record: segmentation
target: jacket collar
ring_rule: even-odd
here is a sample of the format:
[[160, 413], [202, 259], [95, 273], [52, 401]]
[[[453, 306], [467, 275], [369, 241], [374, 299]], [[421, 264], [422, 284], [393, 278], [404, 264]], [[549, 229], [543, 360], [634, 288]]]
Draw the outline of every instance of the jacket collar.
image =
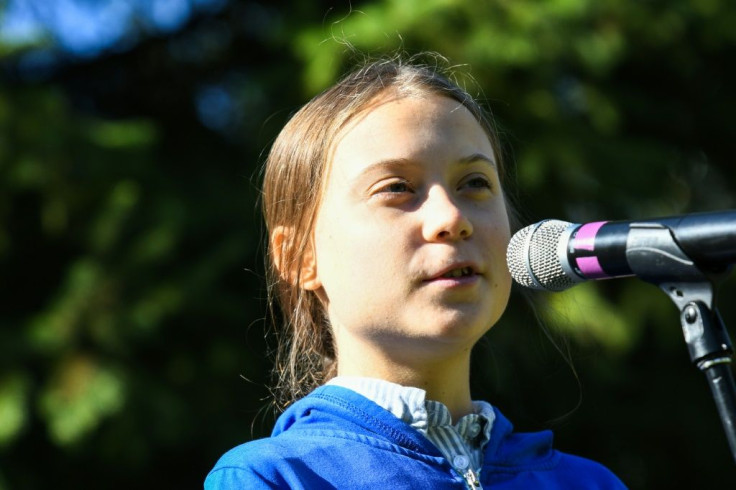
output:
[[[432, 457], [443, 458], [438, 449], [423, 435], [373, 402], [349, 389], [338, 386], [321, 386], [307, 396], [291, 405], [277, 420], [272, 435], [276, 436], [290, 430], [329, 431], [336, 434], [365, 434]], [[552, 450], [552, 431], [544, 431], [532, 433], [514, 433], [512, 424], [497, 408], [493, 407], [496, 416], [489, 441], [484, 450], [484, 465], [499, 468], [541, 468], [554, 466], [559, 458], [559, 453]]]

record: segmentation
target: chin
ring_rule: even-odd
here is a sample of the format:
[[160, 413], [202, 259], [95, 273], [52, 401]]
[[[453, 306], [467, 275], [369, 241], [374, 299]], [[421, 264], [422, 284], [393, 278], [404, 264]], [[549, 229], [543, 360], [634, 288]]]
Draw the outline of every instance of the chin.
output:
[[438, 340], [450, 343], [465, 343], [470, 342], [471, 346], [490, 329], [494, 322], [488, 322], [490, 314], [480, 315], [476, 313], [471, 315], [466, 313], [458, 312], [454, 312], [451, 314], [447, 314], [434, 316], [427, 324], [425, 332]]

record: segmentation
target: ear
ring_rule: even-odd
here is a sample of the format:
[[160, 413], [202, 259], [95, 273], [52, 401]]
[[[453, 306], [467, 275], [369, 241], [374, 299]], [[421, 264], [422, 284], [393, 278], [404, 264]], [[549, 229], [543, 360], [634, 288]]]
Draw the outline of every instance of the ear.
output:
[[283, 280], [301, 288], [314, 291], [320, 289], [322, 285], [317, 272], [316, 256], [314, 252], [314, 244], [310, 238], [302, 252], [292, 250], [295, 244], [293, 227], [277, 226], [272, 232], [270, 236], [271, 251], [275, 267]]

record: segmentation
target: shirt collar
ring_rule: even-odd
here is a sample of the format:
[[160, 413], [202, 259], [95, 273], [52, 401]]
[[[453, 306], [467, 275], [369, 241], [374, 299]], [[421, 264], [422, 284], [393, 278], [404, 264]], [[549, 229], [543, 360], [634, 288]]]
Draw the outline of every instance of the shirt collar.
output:
[[[374, 402], [414, 428], [426, 435], [430, 427], [453, 426], [451, 415], [448, 408], [440, 402], [426, 399], [426, 391], [419, 388], [403, 386], [395, 383], [375, 378], [344, 376], [337, 376], [326, 383], [350, 389]], [[473, 401], [474, 412], [463, 417], [455, 423], [454, 427], [458, 434], [473, 445], [477, 445], [482, 448], [489, 441], [495, 413], [491, 405], [484, 401]]]

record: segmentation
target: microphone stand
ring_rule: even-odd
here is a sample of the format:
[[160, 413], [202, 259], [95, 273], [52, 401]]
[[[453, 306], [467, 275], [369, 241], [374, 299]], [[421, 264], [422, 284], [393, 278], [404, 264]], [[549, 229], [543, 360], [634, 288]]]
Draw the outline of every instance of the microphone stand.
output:
[[[736, 386], [731, 366], [732, 346], [724, 323], [715, 305], [715, 275], [703, 271], [681, 250], [668, 227], [657, 223], [633, 223], [628, 236], [626, 256], [633, 273], [642, 279], [656, 285], [666, 293], [679, 309], [681, 325], [691, 360], [699, 370], [705, 374], [719, 414], [732, 455], [736, 461]], [[662, 274], [662, 270], [668, 270], [668, 274]]]

